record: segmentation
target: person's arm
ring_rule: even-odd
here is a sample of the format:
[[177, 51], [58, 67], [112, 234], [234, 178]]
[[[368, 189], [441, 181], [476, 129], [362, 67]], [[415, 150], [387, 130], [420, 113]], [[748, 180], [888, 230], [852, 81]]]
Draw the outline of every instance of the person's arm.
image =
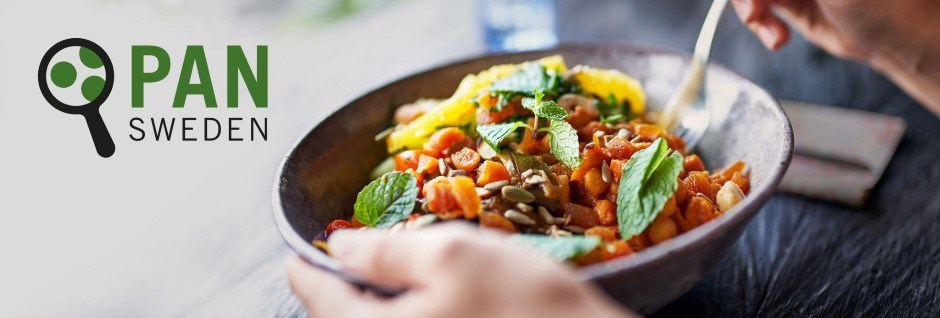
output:
[[884, 74], [935, 114], [940, 116], [940, 30], [940, 19], [935, 18], [940, 14], [940, 2], [932, 0], [905, 0], [891, 1], [869, 0], [734, 0], [732, 3], [741, 19], [769, 49], [775, 50], [783, 46], [789, 38], [789, 29], [783, 19], [812, 42], [836, 56], [863, 61]]
[[319, 317], [601, 317], [630, 317], [635, 316], [617, 305], [594, 286], [578, 278], [573, 270], [546, 257], [507, 243], [504, 237], [487, 230], [478, 230], [464, 224], [441, 224], [418, 230], [393, 233], [380, 230], [340, 230], [331, 234], [329, 242], [331, 253], [346, 269], [359, 275], [368, 281], [407, 288], [407, 292], [394, 298], [382, 299], [359, 291], [347, 283], [306, 263], [294, 254], [287, 261], [288, 278], [295, 293], [303, 302], [310, 314]]

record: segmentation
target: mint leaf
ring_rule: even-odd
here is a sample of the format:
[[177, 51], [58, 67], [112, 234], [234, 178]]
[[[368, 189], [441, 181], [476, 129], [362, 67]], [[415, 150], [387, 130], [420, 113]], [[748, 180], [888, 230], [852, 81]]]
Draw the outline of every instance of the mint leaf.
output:
[[678, 184], [677, 178], [683, 167], [683, 157], [676, 152], [667, 156], [669, 149], [665, 141], [660, 138], [647, 148], [635, 153], [624, 167], [618, 191], [617, 202], [617, 217], [622, 238], [627, 239], [644, 231], [662, 209], [668, 199], [675, 194]]
[[364, 224], [374, 227], [387, 227], [406, 218], [413, 211], [418, 193], [417, 180], [413, 174], [400, 172], [389, 172], [366, 186], [358, 195], [354, 207], [354, 217]]
[[540, 89], [537, 88], [533, 90], [534, 98], [524, 97], [521, 102], [522, 106], [532, 111], [538, 117], [557, 120], [563, 120], [569, 117], [567, 111], [555, 102], [550, 100], [543, 102], [544, 92]]
[[575, 129], [570, 124], [563, 120], [551, 120], [549, 129], [550, 137], [549, 144], [551, 153], [560, 161], [571, 168], [576, 168], [582, 161], [579, 154], [579, 145], [577, 133]]
[[532, 247], [544, 254], [559, 261], [563, 261], [586, 254], [596, 248], [601, 242], [599, 238], [592, 236], [578, 236], [558, 237], [556, 238], [548, 236], [532, 234], [514, 234], [508, 238], [512, 242]]
[[506, 136], [516, 129], [523, 126], [528, 126], [522, 122], [512, 122], [510, 123], [502, 123], [477, 126], [476, 130], [488, 145], [494, 150], [499, 149], [498, 146]]
[[625, 100], [623, 103], [618, 102], [617, 98], [611, 93], [604, 99], [599, 99], [596, 105], [600, 113], [601, 121], [607, 123], [614, 123], [618, 122], [622, 119], [629, 120], [632, 114], [629, 102]]
[[490, 89], [493, 92], [507, 100], [516, 95], [521, 95], [528, 96], [535, 89], [539, 89], [543, 91], [548, 92], [552, 95], [557, 95], [562, 85], [562, 77], [554, 70], [550, 70], [546, 68], [541, 64], [537, 62], [527, 62], [520, 70], [493, 83]]

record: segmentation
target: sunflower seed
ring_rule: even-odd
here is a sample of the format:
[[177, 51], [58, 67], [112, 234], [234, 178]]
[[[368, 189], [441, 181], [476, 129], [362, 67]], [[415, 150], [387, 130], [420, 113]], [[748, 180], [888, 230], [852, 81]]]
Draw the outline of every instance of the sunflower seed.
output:
[[447, 175], [448, 169], [448, 167], [444, 160], [438, 160], [439, 171], [441, 175]]
[[510, 209], [503, 214], [506, 218], [515, 223], [523, 225], [535, 225], [535, 221], [528, 216], [516, 210]]
[[636, 143], [640, 141], [642, 137], [641, 136], [637, 136], [635, 137], [631, 140], [629, 141], [632, 143]]
[[606, 161], [603, 161], [601, 167], [602, 179], [604, 182], [609, 184], [612, 180], [611, 172], [610, 171], [609, 166]]
[[554, 217], [554, 224], [561, 225], [565, 224], [565, 218], [561, 217]]
[[520, 176], [524, 179], [528, 178], [534, 174], [536, 172], [532, 169], [529, 169], [525, 171]]
[[546, 232], [547, 235], [557, 238], [558, 237], [571, 236], [570, 232], [559, 229], [557, 226], [553, 225], [549, 227], [549, 228]]
[[516, 208], [523, 212], [528, 213], [532, 211], [533, 211], [533, 207], [527, 204], [523, 203], [517, 203], [516, 206]]
[[489, 146], [489, 144], [484, 142], [478, 147], [478, 151], [481, 156], [481, 158], [486, 159], [490, 159], [494, 158], [497, 154], [497, 153], [493, 148]]
[[504, 181], [497, 181], [484, 185], [484, 189], [491, 191], [497, 191], [504, 187], [505, 186], [509, 185], [509, 181], [502, 180]]
[[542, 217], [546, 224], [553, 224], [555, 223], [555, 219], [550, 213], [544, 206], [540, 206], [538, 209], [538, 214]]
[[466, 171], [462, 170], [454, 169], [455, 170], [450, 170], [447, 174], [447, 176], [452, 178], [458, 176], [469, 176], [469, 175]]
[[547, 182], [547, 179], [541, 176], [537, 175], [533, 175], [525, 179], [524, 181], [526, 184], [535, 185], [541, 184]]
[[501, 192], [503, 198], [509, 201], [513, 202], [532, 203], [535, 199], [534, 195], [520, 187], [511, 185], [502, 187]]
[[492, 192], [483, 188], [478, 188], [480, 187], [476, 188], [475, 188], [477, 195], [482, 198], [486, 198], [492, 195]]
[[583, 234], [585, 231], [585, 229], [579, 226], [573, 225], [566, 225], [568, 226], [564, 226], [563, 229], [571, 232], [577, 234]]
[[618, 137], [626, 138], [629, 136], [629, 132], [627, 129], [623, 128], [619, 130], [617, 134]]

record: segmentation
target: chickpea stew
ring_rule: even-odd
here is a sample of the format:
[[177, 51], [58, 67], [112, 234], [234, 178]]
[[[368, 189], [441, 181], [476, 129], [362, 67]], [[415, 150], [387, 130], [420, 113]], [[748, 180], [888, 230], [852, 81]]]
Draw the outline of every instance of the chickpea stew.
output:
[[[713, 219], [732, 208], [749, 193], [749, 180], [745, 164], [739, 161], [717, 171], [709, 172], [696, 154], [687, 154], [683, 140], [651, 122], [652, 114], [645, 112], [645, 93], [640, 82], [617, 70], [578, 66], [568, 69], [561, 56], [550, 56], [539, 60], [511, 65], [498, 65], [464, 78], [451, 98], [440, 100], [423, 99], [398, 107], [393, 116], [397, 124], [375, 138], [386, 142], [390, 157], [373, 172], [375, 179], [358, 194], [352, 218], [336, 220], [328, 225], [324, 236], [343, 228], [378, 227], [392, 231], [416, 229], [436, 222], [459, 219], [472, 221], [480, 226], [512, 233], [512, 240], [531, 245], [557, 259], [585, 265], [625, 256], [672, 238]], [[327, 251], [325, 241], [315, 241], [314, 245]]]

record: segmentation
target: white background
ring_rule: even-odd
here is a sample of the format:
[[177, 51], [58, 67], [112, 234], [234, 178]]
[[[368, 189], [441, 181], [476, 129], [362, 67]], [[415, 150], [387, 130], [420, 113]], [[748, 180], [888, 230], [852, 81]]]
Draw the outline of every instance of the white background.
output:
[[[276, 165], [295, 139], [348, 99], [403, 75], [482, 51], [473, 1], [401, 1], [328, 25], [304, 24], [303, 10], [315, 10], [319, 1], [81, 1], [0, 1], [0, 184], [0, 317], [37, 316], [175, 316], [198, 307], [217, 294], [239, 287], [246, 302], [264, 303], [265, 291], [261, 286], [225, 285], [249, 268], [261, 269], [262, 275], [283, 276], [281, 262], [287, 251], [277, 234], [270, 215], [270, 190]], [[116, 144], [116, 154], [107, 160], [97, 156], [83, 118], [55, 111], [40, 95], [36, 78], [40, 58], [52, 44], [70, 37], [88, 38], [103, 47], [114, 63], [116, 79], [113, 92], [100, 110]], [[242, 86], [242, 108], [205, 109], [200, 98], [191, 98], [184, 109], [170, 109], [185, 47], [190, 44], [205, 46], [219, 105], [225, 105], [225, 45], [242, 45], [253, 62], [255, 45], [269, 45], [269, 109], [255, 109]], [[133, 117], [268, 117], [268, 142], [182, 142], [175, 134], [173, 142], [130, 141], [128, 121]], [[171, 72], [165, 81], [145, 86], [145, 108], [130, 108], [130, 49], [132, 45], [157, 45], [169, 51]], [[250, 315], [254, 313], [234, 311], [230, 314]], [[436, 27], [435, 38], [426, 34]]]

